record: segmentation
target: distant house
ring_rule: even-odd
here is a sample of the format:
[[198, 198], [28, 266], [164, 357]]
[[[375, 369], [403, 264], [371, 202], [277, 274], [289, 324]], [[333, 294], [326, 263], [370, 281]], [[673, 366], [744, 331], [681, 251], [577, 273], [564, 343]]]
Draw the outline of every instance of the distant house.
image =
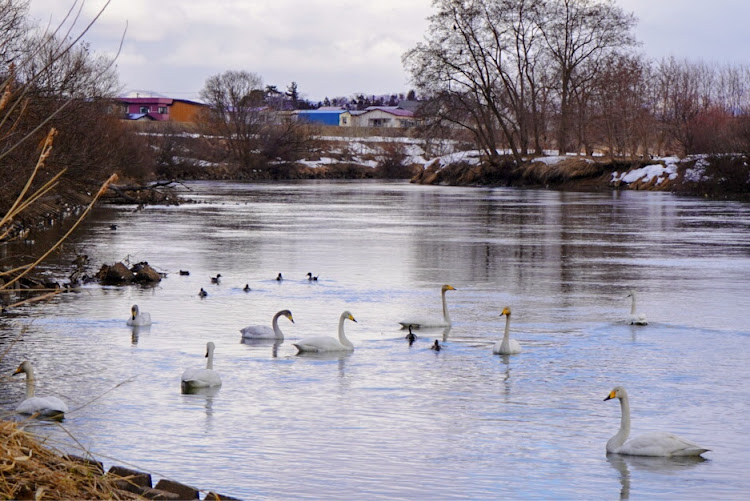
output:
[[347, 111], [341, 114], [339, 120], [339, 125], [349, 127], [371, 127], [402, 128], [415, 126], [417, 123], [414, 112], [394, 106], [371, 106], [364, 110], [358, 111]]
[[340, 124], [340, 115], [346, 111], [344, 109], [337, 107], [323, 107], [313, 110], [298, 110], [293, 112], [293, 114], [297, 120], [300, 120], [318, 124], [337, 126]]
[[131, 120], [137, 120], [150, 119], [158, 121], [187, 122], [193, 123], [197, 121], [197, 117], [201, 110], [207, 108], [205, 104], [193, 101], [181, 99], [175, 99], [157, 96], [158, 97], [119, 97], [118, 100], [123, 108], [125, 118]]

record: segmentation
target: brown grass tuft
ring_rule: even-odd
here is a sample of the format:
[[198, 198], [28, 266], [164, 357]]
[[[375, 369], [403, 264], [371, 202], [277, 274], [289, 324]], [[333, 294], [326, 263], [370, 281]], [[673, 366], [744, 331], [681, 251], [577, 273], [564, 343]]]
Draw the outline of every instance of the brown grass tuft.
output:
[[14, 422], [0, 420], [0, 499], [33, 499], [37, 500], [84, 499], [137, 499], [137, 497], [116, 489], [111, 479], [102, 475], [96, 466], [65, 458], [51, 449], [46, 448], [31, 434], [22, 429]]

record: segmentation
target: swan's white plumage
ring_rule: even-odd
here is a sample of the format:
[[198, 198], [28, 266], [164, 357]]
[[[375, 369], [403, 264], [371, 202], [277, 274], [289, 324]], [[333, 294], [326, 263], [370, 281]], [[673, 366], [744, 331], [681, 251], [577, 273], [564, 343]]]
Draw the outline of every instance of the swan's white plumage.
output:
[[631, 298], [631, 309], [630, 313], [629, 322], [632, 325], [648, 325], [647, 319], [645, 314], [641, 313], [637, 313], [636, 308], [636, 294], [635, 290], [630, 290], [627, 296]]
[[344, 311], [340, 316], [338, 326], [338, 339], [328, 336], [321, 336], [306, 338], [292, 344], [298, 349], [300, 353], [306, 352], [317, 353], [347, 351], [354, 351], [354, 346], [345, 335], [344, 330], [344, 324], [345, 320], [357, 321], [355, 319], [349, 311]]
[[511, 312], [510, 307], [505, 306], [500, 316], [506, 315], [504, 335], [502, 339], [496, 342], [496, 343], [493, 347], [493, 354], [511, 355], [520, 353], [522, 350], [521, 346], [518, 341], [510, 338], [509, 331]]
[[637, 436], [629, 440], [630, 428], [630, 411], [629, 398], [625, 388], [617, 385], [604, 400], [619, 398], [621, 406], [621, 425], [619, 431], [606, 443], [606, 452], [626, 455], [664, 457], [687, 456], [698, 456], [709, 450], [691, 441], [682, 438], [674, 434], [665, 432], [653, 432]]
[[152, 324], [150, 314], [151, 313], [139, 311], [139, 307], [136, 305], [131, 306], [131, 315], [127, 322], [127, 326], [148, 326]]
[[453, 287], [447, 284], [442, 286], [441, 290], [442, 308], [443, 315], [442, 318], [438, 317], [423, 316], [418, 314], [399, 322], [402, 327], [405, 328], [411, 326], [416, 329], [422, 328], [439, 327], [448, 327], [452, 325], [450, 316], [448, 310], [446, 298], [446, 292], [449, 290], [457, 290]]
[[264, 325], [254, 325], [248, 326], [240, 330], [242, 334], [242, 339], [272, 339], [283, 340], [284, 336], [278, 324], [278, 320], [280, 316], [284, 316], [294, 323], [292, 313], [288, 310], [281, 310], [274, 315], [271, 327]]
[[16, 412], [21, 414], [36, 415], [40, 417], [56, 417], [60, 418], [64, 417], [64, 413], [68, 412], [68, 407], [62, 400], [57, 397], [52, 396], [40, 397], [35, 396], [35, 377], [31, 362], [25, 361], [19, 365], [14, 374], [26, 373], [26, 397], [16, 408]]
[[207, 361], [206, 368], [190, 368], [185, 370], [181, 376], [181, 380], [183, 391], [188, 391], [192, 389], [214, 387], [219, 386], [223, 383], [218, 373], [213, 370], [213, 357], [215, 346], [213, 342], [208, 342], [206, 354]]

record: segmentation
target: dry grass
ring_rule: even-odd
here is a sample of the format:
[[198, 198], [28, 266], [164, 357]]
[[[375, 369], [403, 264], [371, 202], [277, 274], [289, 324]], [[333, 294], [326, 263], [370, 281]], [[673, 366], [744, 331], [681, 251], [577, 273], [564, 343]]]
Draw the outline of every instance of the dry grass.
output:
[[601, 164], [581, 158], [567, 158], [557, 163], [549, 165], [541, 161], [531, 162], [521, 167], [521, 173], [523, 178], [543, 184], [552, 183], [560, 183], [582, 178], [594, 177], [602, 174], [603, 170]]
[[96, 465], [68, 459], [54, 451], [43, 446], [36, 437], [20, 428], [16, 423], [9, 421], [0, 421], [0, 499], [33, 499], [37, 500], [84, 499], [139, 499], [134, 495], [116, 489], [113, 479], [103, 475]]

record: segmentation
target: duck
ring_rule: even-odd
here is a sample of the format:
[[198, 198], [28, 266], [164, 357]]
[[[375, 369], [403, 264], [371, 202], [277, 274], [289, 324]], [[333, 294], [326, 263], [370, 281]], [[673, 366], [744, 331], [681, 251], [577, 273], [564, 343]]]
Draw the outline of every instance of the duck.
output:
[[409, 332], [405, 337], [407, 340], [410, 346], [418, 339], [417, 335], [412, 332], [412, 326], [410, 325], [408, 326]]
[[211, 281], [211, 283], [216, 284], [220, 284], [221, 280], [221, 274], [216, 274], [218, 275], [214, 277], [210, 277]]
[[442, 347], [439, 343], [439, 340], [436, 339], [431, 347], [432, 350], [437, 351], [441, 351]]
[[110, 224], [110, 230], [115, 231], [116, 231], [118, 227], [117, 224]]
[[308, 272], [307, 277], [309, 281], [316, 281], [318, 280], [318, 276], [313, 276], [311, 272]]
[[249, 284], [245, 284], [244, 288], [243, 289], [244, 292], [249, 292], [251, 291], [251, 287], [250, 289]]
[[184, 276], [189, 276], [190, 274], [191, 273], [187, 270], [179, 270], [179, 275]]
[[283, 280], [282, 273], [278, 273], [277, 277], [276, 278], [277, 281], [281, 281]]
[[60, 398], [53, 396], [41, 397], [35, 396], [35, 379], [32, 364], [28, 361], [23, 361], [12, 375], [26, 373], [26, 394], [25, 398], [16, 408], [16, 412], [23, 414], [46, 418], [51, 418], [60, 419], [64, 418], [64, 414], [68, 412], [68, 406]]
[[292, 344], [298, 349], [299, 353], [309, 352], [314, 353], [350, 351], [354, 351], [354, 346], [345, 335], [344, 330], [344, 324], [345, 320], [350, 320], [356, 323], [355, 319], [349, 311], [344, 311], [340, 316], [338, 326], [338, 339], [328, 336], [321, 336], [306, 338]]
[[208, 294], [202, 287], [198, 293], [199, 297], [203, 298], [207, 297]]
[[152, 324], [150, 314], [151, 313], [139, 311], [139, 307], [136, 305], [132, 305], [131, 310], [131, 315], [127, 322], [127, 326], [148, 326]]
[[631, 309], [629, 321], [630, 325], [648, 325], [647, 319], [645, 314], [636, 312], [636, 291], [631, 289], [626, 296], [631, 298]]
[[254, 325], [248, 326], [240, 330], [243, 339], [270, 339], [283, 340], [284, 336], [278, 324], [278, 319], [282, 316], [286, 317], [294, 324], [293, 316], [290, 310], [281, 310], [274, 315], [272, 321], [272, 327], [268, 327], [267, 325]]
[[509, 355], [521, 353], [522, 349], [518, 341], [513, 339], [510, 339], [509, 334], [510, 319], [511, 315], [511, 310], [509, 306], [503, 308], [500, 316], [506, 315], [505, 329], [503, 338], [496, 343], [493, 347], [493, 354]]
[[621, 411], [621, 424], [618, 433], [608, 440], [605, 452], [624, 455], [662, 457], [699, 456], [710, 450], [693, 442], [680, 437], [674, 434], [665, 432], [653, 432], [637, 436], [628, 440], [630, 432], [630, 407], [628, 394], [623, 386], [615, 386], [603, 401], [616, 398], [620, 399]]
[[206, 346], [206, 353], [205, 357], [207, 358], [206, 368], [190, 368], [185, 370], [181, 377], [181, 384], [183, 392], [188, 392], [195, 389], [204, 388], [218, 387], [222, 385], [221, 379], [218, 373], [213, 370], [213, 356], [215, 348], [215, 344], [209, 340]]
[[410, 324], [415, 329], [434, 327], [448, 327], [452, 325], [448, 310], [445, 293], [450, 290], [457, 290], [452, 286], [447, 284], [442, 286], [441, 290], [443, 318], [423, 318], [415, 317], [399, 322], [403, 328], [407, 328]]

